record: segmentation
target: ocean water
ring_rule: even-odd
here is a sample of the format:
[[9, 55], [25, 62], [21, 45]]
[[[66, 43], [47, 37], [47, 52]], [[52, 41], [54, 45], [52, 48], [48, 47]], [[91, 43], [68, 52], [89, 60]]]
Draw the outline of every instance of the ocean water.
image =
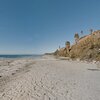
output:
[[0, 55], [0, 58], [39, 58], [43, 56], [44, 55]]

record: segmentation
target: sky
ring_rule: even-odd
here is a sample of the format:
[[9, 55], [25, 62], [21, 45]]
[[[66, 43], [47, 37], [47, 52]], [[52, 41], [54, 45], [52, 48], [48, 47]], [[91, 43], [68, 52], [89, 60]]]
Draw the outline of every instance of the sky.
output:
[[84, 34], [85, 35], [90, 33], [89, 30], [91, 29], [95, 30], [99, 30], [100, 28], [100, 0], [0, 0], [0, 54], [42, 54], [48, 52], [52, 52], [56, 50], [59, 46], [64, 47], [66, 41], [70, 41], [72, 44], [74, 41], [74, 35], [77, 31], [80, 35], [80, 31], [83, 30]]

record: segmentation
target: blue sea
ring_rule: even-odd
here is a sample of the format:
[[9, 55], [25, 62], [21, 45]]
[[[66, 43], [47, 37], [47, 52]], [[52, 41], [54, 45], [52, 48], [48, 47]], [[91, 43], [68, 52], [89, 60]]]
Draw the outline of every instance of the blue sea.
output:
[[44, 55], [0, 55], [0, 58], [39, 58], [43, 56]]

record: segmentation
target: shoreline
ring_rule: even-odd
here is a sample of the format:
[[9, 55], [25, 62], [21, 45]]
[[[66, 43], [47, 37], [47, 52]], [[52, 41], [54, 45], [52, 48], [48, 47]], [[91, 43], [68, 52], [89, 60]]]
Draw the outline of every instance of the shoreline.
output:
[[[25, 59], [17, 59], [7, 60], [5, 58], [4, 62], [2, 61], [3, 64], [4, 63], [5, 64], [0, 66], [0, 100], [91, 100], [99, 100], [100, 98], [99, 92], [100, 90], [100, 68], [96, 66], [96, 64], [92, 62], [92, 63], [76, 61], [66, 60], [56, 59], [55, 56], [49, 56], [45, 55], [41, 58], [35, 59], [30, 58], [30, 59], [23, 58]], [[5, 63], [7, 61], [9, 62], [9, 64]], [[0, 59], [0, 65], [1, 63], [1, 61]]]

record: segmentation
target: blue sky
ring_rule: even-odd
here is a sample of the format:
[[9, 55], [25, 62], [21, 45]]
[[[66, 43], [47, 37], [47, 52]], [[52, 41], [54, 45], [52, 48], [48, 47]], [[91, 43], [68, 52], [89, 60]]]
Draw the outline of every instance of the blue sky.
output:
[[0, 0], [0, 54], [38, 54], [47, 52], [51, 52], [55, 50], [60, 46], [63, 47], [65, 43], [65, 41], [69, 40], [72, 44], [74, 40], [73, 36], [75, 32], [81, 33], [79, 31], [83, 30], [85, 36], [85, 34], [89, 34], [89, 29], [93, 29], [96, 30], [100, 29], [100, 0]]

